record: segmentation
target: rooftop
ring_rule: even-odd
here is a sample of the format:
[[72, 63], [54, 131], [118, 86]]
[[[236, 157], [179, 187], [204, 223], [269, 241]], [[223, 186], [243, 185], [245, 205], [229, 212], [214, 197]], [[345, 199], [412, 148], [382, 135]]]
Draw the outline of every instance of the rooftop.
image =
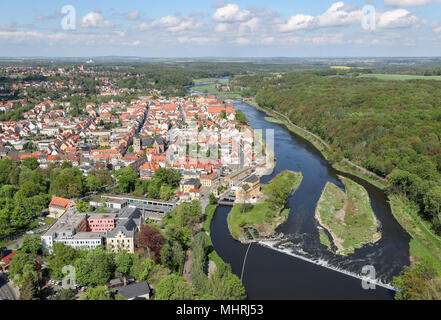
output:
[[151, 290], [147, 282], [137, 282], [139, 283], [135, 283], [122, 287], [118, 288], [117, 293], [121, 294], [122, 295], [127, 299], [132, 299], [148, 294], [150, 294]]
[[53, 196], [50, 204], [49, 205], [50, 207], [54, 207], [67, 209], [70, 202], [70, 200], [68, 199], [63, 198], [59, 197]]

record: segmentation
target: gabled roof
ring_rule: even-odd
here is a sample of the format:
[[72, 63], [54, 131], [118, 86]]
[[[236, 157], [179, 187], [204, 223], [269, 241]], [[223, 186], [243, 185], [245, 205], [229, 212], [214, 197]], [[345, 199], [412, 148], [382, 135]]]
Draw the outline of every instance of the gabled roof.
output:
[[49, 207], [53, 207], [58, 208], [67, 209], [70, 202], [70, 201], [71, 200], [62, 198], [54, 196], [53, 196], [51, 203], [50, 202]]
[[117, 291], [117, 293], [122, 295], [127, 299], [132, 299], [145, 295], [150, 294], [151, 290], [147, 282], [140, 282], [138, 283], [134, 283], [123, 287], [119, 287]]

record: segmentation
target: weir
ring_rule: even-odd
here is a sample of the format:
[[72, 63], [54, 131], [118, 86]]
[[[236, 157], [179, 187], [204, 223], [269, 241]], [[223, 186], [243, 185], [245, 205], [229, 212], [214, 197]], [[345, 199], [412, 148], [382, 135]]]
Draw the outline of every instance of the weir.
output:
[[340, 273], [357, 279], [369, 281], [369, 283], [373, 284], [377, 286], [382, 287], [386, 289], [391, 290], [396, 292], [397, 290], [390, 284], [385, 284], [379, 279], [372, 280], [365, 277], [361, 275], [329, 265], [327, 261], [318, 259], [319, 260], [314, 260], [294, 253], [290, 251], [277, 248], [273, 247], [274, 242], [268, 241], [261, 241], [257, 243], [266, 248], [274, 250], [302, 260]]

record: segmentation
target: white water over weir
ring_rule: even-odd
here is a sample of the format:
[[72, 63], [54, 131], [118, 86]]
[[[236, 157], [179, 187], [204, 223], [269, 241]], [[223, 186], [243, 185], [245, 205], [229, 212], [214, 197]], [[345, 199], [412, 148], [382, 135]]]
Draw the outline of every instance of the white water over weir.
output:
[[291, 251], [287, 249], [284, 250], [273, 246], [276, 242], [272, 241], [261, 241], [257, 243], [262, 246], [294, 257], [313, 264], [347, 275], [357, 279], [369, 281], [369, 283], [381, 287], [394, 291], [397, 291], [392, 285], [387, 283], [383, 283], [380, 279], [367, 279], [365, 276], [358, 274], [329, 265], [327, 261], [319, 259], [315, 260], [296, 254]]

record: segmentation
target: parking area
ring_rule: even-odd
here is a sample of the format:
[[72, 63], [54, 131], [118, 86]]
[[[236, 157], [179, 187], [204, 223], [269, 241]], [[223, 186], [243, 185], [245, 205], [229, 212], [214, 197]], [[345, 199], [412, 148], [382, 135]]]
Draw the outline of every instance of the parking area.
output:
[[[56, 280], [52, 280], [52, 279], [47, 282], [47, 284], [42, 288], [42, 292], [43, 292], [47, 293], [44, 295], [46, 300], [51, 300], [59, 291], [63, 290], [62, 281]], [[83, 292], [87, 290], [87, 286], [76, 286], [75, 289], [77, 290], [77, 294], [78, 296], [82, 294]]]

